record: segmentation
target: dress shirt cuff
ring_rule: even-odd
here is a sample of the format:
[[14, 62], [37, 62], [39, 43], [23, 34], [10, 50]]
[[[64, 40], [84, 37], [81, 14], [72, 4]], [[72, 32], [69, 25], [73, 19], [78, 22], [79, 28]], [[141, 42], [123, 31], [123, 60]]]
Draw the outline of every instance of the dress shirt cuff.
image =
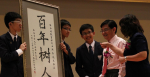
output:
[[101, 74], [99, 77], [103, 77], [105, 76]]
[[21, 49], [17, 49], [16, 52], [18, 53], [18, 57], [19, 56], [23, 54], [23, 52]]
[[90, 76], [86, 76], [84, 77], [88, 77]]
[[125, 76], [119, 75], [117, 76], [119, 77], [123, 77]]

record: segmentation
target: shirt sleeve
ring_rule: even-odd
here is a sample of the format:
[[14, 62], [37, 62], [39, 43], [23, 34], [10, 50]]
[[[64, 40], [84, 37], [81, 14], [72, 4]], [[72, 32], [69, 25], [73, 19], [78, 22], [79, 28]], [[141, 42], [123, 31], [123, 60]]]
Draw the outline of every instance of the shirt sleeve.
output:
[[103, 77], [105, 76], [101, 74], [99, 77]]
[[119, 73], [118, 77], [124, 77], [126, 73], [125, 68], [125, 63], [121, 64], [120, 63], [119, 72], [118, 75]]
[[23, 54], [23, 52], [21, 49], [17, 49], [16, 52], [18, 53], [18, 57], [19, 56]]
[[[118, 75], [119, 73], [118, 77], [124, 77], [126, 73], [125, 68], [125, 63], [121, 64], [120, 62], [119, 71]], [[123, 40], [119, 43], [118, 47], [122, 49], [124, 49], [126, 41], [124, 40]], [[119, 55], [119, 57], [120, 57], [120, 56]]]

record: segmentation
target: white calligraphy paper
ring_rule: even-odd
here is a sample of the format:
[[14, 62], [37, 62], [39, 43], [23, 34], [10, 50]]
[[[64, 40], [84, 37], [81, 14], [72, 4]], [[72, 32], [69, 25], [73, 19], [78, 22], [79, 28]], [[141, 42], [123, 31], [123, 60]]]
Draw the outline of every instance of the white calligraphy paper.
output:
[[56, 47], [55, 32], [54, 25], [54, 18], [53, 14], [41, 11], [36, 10], [29, 8], [27, 8], [28, 21], [29, 39], [30, 46], [31, 67], [32, 73], [32, 77], [58, 77], [57, 58]]

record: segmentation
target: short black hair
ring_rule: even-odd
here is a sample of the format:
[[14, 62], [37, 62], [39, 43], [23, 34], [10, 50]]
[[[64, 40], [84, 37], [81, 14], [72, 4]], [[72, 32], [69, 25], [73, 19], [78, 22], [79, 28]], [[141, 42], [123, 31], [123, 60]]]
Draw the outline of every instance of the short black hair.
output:
[[61, 19], [61, 29], [62, 29], [64, 25], [69, 25], [71, 28], [71, 26], [70, 22], [64, 19]]
[[117, 25], [115, 21], [113, 20], [108, 20], [110, 19], [106, 20], [100, 25], [101, 29], [104, 25], [108, 25], [111, 29], [115, 27], [116, 27], [115, 35], [117, 32]]
[[129, 14], [125, 15], [119, 22], [119, 26], [120, 24], [122, 34], [126, 37], [131, 37], [134, 33], [139, 32], [143, 33], [144, 31], [141, 25], [140, 24], [140, 23], [136, 16], [132, 14]]
[[9, 22], [13, 21], [18, 18], [22, 19], [22, 17], [20, 16], [21, 15], [15, 12], [10, 12], [6, 13], [6, 14], [4, 18], [4, 21], [7, 28], [9, 29], [9, 25], [8, 24]]
[[81, 26], [79, 31], [82, 36], [82, 31], [84, 31], [86, 29], [91, 29], [93, 33], [94, 31], [94, 29], [92, 25], [90, 24], [85, 24], [81, 25]]

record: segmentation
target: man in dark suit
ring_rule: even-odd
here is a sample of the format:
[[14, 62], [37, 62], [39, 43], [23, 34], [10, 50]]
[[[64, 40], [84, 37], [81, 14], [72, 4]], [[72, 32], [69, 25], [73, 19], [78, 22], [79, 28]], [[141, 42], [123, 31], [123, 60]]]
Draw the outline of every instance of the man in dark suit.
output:
[[22, 27], [22, 22], [21, 17], [18, 13], [12, 12], [8, 12], [5, 16], [6, 17], [4, 19], [6, 27], [10, 30], [7, 33], [0, 36], [0, 49], [1, 65], [1, 77], [24, 77], [23, 70], [23, 58], [20, 56], [24, 53], [23, 52], [26, 48], [26, 42], [22, 43], [21, 39], [22, 38], [17, 35], [17, 32], [20, 32]]
[[99, 77], [99, 74], [100, 76], [102, 70], [103, 60], [102, 56], [103, 54], [103, 50], [101, 46], [100, 47], [100, 43], [94, 40], [93, 37], [95, 34], [93, 26], [89, 24], [83, 24], [80, 28], [80, 32], [81, 36], [85, 41], [85, 43], [81, 45], [81, 46], [77, 48], [76, 55], [76, 71], [80, 77]]
[[68, 37], [71, 30], [70, 31], [71, 25], [67, 20], [63, 19], [61, 21], [61, 26], [62, 40], [63, 42], [59, 45], [61, 46], [61, 50], [63, 51], [64, 62], [65, 72], [65, 77], [74, 77], [71, 66], [71, 64], [74, 64], [75, 62], [75, 58], [71, 52], [70, 47], [64, 40], [67, 36]]

